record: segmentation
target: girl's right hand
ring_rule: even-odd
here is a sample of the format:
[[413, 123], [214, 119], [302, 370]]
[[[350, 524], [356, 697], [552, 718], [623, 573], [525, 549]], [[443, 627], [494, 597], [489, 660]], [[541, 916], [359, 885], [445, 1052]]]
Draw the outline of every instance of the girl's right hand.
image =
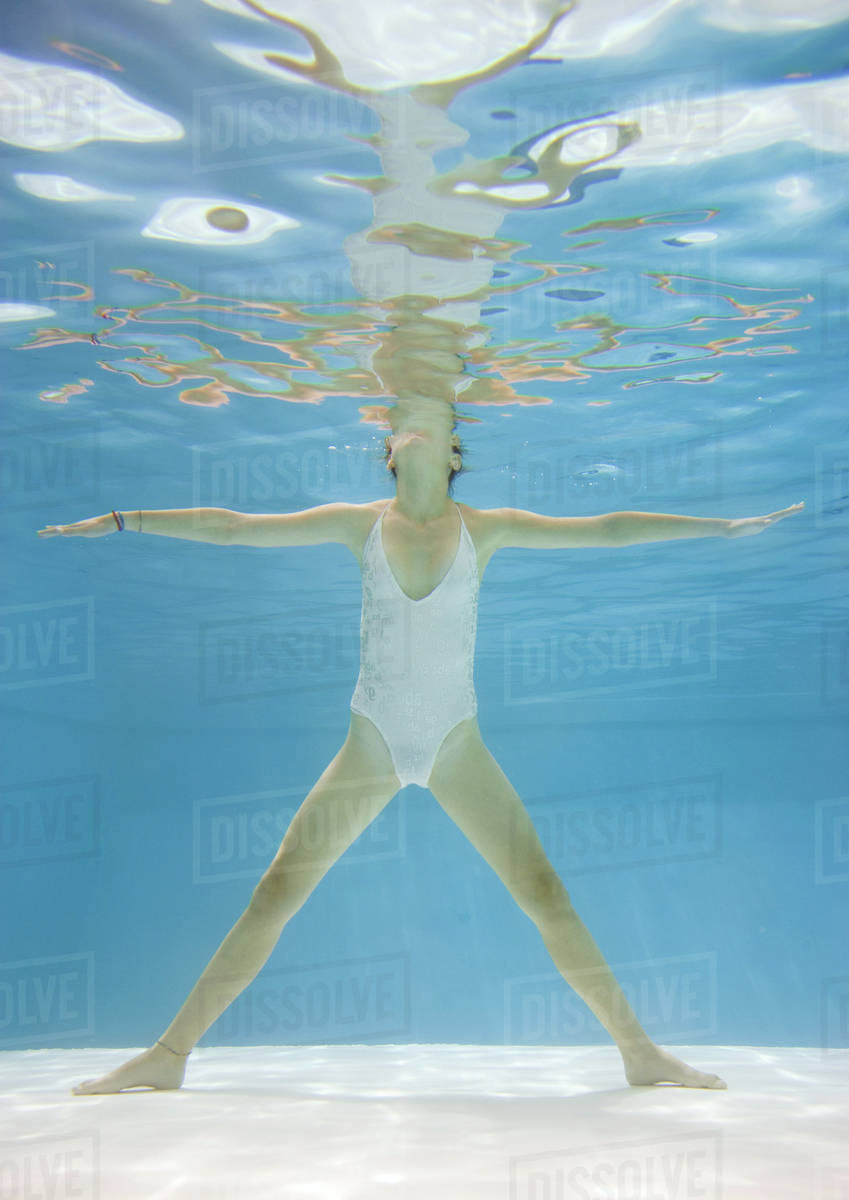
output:
[[76, 536], [93, 538], [107, 535], [118, 530], [114, 517], [110, 514], [95, 517], [67, 525], [49, 525], [37, 531], [38, 537], [45, 537], [64, 536], [69, 537]]

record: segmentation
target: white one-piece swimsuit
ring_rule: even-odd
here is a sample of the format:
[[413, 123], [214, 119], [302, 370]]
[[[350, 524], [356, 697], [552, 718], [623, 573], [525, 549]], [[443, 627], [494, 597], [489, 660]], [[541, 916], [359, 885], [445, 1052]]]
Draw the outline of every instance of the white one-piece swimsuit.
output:
[[383, 737], [402, 787], [412, 782], [425, 788], [443, 738], [461, 721], [477, 714], [473, 675], [479, 583], [475, 548], [461, 515], [459, 541], [454, 560], [439, 584], [427, 595], [415, 601], [402, 590], [391, 570], [383, 547], [382, 528], [386, 507], [371, 528], [364, 546], [362, 564], [362, 601], [359, 675], [350, 708], [371, 720]]

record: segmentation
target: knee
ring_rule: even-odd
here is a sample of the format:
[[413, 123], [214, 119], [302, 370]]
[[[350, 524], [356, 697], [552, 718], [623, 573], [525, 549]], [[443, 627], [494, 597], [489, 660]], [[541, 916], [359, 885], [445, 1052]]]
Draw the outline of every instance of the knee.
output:
[[289, 909], [299, 907], [293, 892], [290, 879], [285, 871], [269, 867], [257, 883], [248, 906], [254, 913], [277, 916]]
[[553, 868], [549, 867], [534, 872], [528, 880], [521, 905], [535, 923], [539, 924], [555, 918], [560, 918], [572, 909], [569, 893]]

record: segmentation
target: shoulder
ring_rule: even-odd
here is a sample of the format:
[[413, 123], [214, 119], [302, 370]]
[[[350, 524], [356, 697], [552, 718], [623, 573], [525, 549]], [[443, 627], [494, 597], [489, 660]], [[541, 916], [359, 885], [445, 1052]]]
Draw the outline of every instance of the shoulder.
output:
[[344, 507], [347, 513], [348, 519], [352, 526], [357, 528], [364, 527], [369, 528], [385, 508], [392, 501], [388, 496], [378, 499], [361, 503], [345, 503]]
[[485, 561], [501, 545], [505, 524], [505, 514], [510, 511], [501, 508], [485, 509], [477, 508], [457, 501], [457, 506], [479, 553]]
[[361, 563], [362, 553], [367, 538], [372, 528], [386, 506], [391, 502], [391, 498], [383, 498], [358, 504], [349, 503], [344, 505], [345, 511], [345, 522], [347, 533], [346, 543]]
[[473, 525], [483, 530], [489, 526], [492, 522], [492, 514], [498, 511], [494, 509], [483, 509], [472, 506], [462, 502], [455, 501], [457, 507], [460, 511], [466, 524], [470, 529]]

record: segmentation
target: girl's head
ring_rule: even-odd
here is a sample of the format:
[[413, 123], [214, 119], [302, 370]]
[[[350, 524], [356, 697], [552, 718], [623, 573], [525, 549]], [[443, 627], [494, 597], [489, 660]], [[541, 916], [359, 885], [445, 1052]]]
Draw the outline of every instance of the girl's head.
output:
[[398, 430], [385, 438], [385, 461], [397, 484], [399, 466], [403, 471], [406, 463], [416, 462], [416, 470], [444, 470], [449, 495], [453, 495], [453, 484], [456, 477], [464, 471], [463, 460], [465, 450], [459, 435], [453, 428], [449, 431], [421, 425]]

